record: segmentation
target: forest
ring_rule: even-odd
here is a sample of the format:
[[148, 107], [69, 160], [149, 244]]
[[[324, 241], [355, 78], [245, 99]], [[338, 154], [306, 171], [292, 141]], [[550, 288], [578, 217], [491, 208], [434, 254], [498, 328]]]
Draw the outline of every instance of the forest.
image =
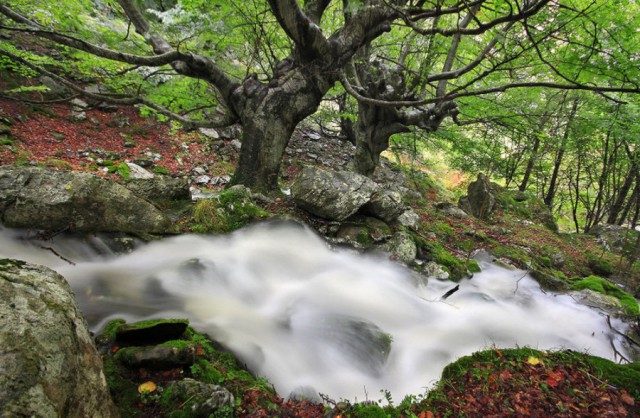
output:
[[632, 416], [640, 413], [640, 6], [635, 0], [225, 0], [0, 0], [0, 296], [0, 410], [4, 416], [248, 417]]

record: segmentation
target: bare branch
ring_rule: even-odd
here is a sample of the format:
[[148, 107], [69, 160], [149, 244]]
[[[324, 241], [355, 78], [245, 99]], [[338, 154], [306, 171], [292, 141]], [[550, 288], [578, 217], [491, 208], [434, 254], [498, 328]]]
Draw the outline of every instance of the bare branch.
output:
[[218, 121], [210, 121], [204, 122], [191, 120], [154, 103], [143, 97], [134, 97], [93, 93], [83, 89], [62, 77], [7, 51], [0, 49], [0, 55], [3, 55], [43, 75], [45, 75], [69, 89], [86, 98], [98, 101], [102, 101], [114, 104], [125, 105], [144, 105], [173, 120], [180, 122], [187, 128], [191, 129], [199, 127], [217, 128], [229, 126], [237, 122], [237, 118], [233, 115], [229, 114], [225, 115]]
[[48, 39], [60, 44], [84, 51], [100, 57], [135, 65], [154, 66], [159, 66], [167, 64], [179, 59], [183, 59], [187, 56], [176, 51], [170, 51], [163, 54], [152, 56], [141, 56], [112, 50], [91, 44], [87, 42], [77, 38], [44, 29], [41, 25], [15, 12], [4, 5], [0, 5], [0, 13], [6, 16], [17, 23], [25, 24], [29, 29], [14, 28], [5, 26], [0, 26], [0, 28], [5, 30], [25, 32], [44, 38]]
[[[311, 59], [323, 56], [329, 53], [329, 44], [318, 25], [301, 10], [296, 0], [269, 0], [269, 4], [279, 24], [298, 47], [297, 52], [304, 58]], [[318, 19], [321, 15], [316, 17]]]

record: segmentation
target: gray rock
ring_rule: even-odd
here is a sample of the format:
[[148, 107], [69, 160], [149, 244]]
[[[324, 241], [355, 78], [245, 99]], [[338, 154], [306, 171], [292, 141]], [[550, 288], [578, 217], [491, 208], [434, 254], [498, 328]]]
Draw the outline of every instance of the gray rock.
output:
[[71, 120], [75, 122], [81, 122], [86, 120], [87, 118], [86, 112], [84, 111], [79, 111], [74, 109], [71, 113]]
[[193, 365], [195, 361], [195, 346], [186, 344], [180, 347], [163, 345], [139, 347], [129, 347], [121, 348], [116, 354], [116, 359], [129, 368], [134, 369], [142, 368], [161, 369], [165, 369], [189, 366]]
[[12, 227], [57, 230], [69, 229], [88, 232], [107, 231], [135, 233], [166, 233], [173, 231], [173, 224], [156, 207], [147, 201], [134, 195], [130, 190], [118, 184], [87, 173], [54, 171], [41, 168], [0, 166], [0, 220], [6, 225]]
[[76, 305], [72, 291], [64, 278], [48, 268], [13, 260], [0, 260], [0, 367], [0, 416], [7, 417], [29, 416], [38, 417], [118, 417], [117, 412], [110, 397], [103, 372], [101, 359], [94, 346], [84, 320]]
[[607, 295], [588, 289], [583, 289], [581, 290], [568, 292], [575, 300], [588, 306], [599, 308], [612, 315], [616, 316], [620, 316], [624, 315], [624, 311], [621, 302], [613, 296]]
[[397, 221], [400, 225], [411, 229], [415, 231], [419, 229], [420, 222], [420, 218], [418, 214], [413, 211], [414, 210], [409, 209], [401, 214], [397, 219]]
[[468, 195], [460, 199], [459, 205], [465, 212], [470, 213], [474, 216], [480, 219], [487, 219], [493, 211], [496, 205], [496, 200], [495, 191], [492, 184], [487, 176], [481, 173], [479, 173], [476, 181], [470, 183], [467, 190]]
[[137, 164], [130, 162], [126, 163], [129, 168], [130, 172], [130, 178], [135, 179], [150, 179], [154, 177], [154, 174]]
[[220, 138], [220, 136], [217, 130], [210, 128], [201, 128], [200, 127], [199, 132], [206, 137], [212, 139], [216, 139]]
[[396, 259], [396, 260], [407, 264], [411, 262], [416, 258], [417, 252], [417, 247], [410, 235], [405, 232], [400, 231], [395, 233], [390, 240], [381, 246], [382, 250], [390, 254], [392, 258]]
[[449, 278], [449, 274], [444, 267], [437, 263], [432, 261], [428, 261], [422, 268], [423, 274], [430, 278], [433, 278], [441, 280], [445, 280]]
[[556, 252], [551, 255], [550, 260], [551, 258], [551, 263], [554, 268], [560, 268], [564, 266], [565, 262], [565, 258], [563, 254], [559, 252]]
[[234, 396], [226, 389], [217, 385], [204, 383], [190, 378], [187, 378], [173, 383], [167, 388], [171, 390], [171, 398], [174, 400], [183, 400], [184, 406], [190, 410], [190, 416], [196, 418], [205, 418], [216, 413], [220, 409], [224, 407], [232, 407], [234, 404]]
[[61, 97], [68, 96], [71, 92], [67, 87], [48, 76], [40, 76], [39, 79], [40, 83], [41, 83], [49, 89], [48, 94], [55, 97]]
[[444, 202], [436, 204], [436, 208], [443, 213], [449, 216], [456, 218], [465, 218], [469, 216], [465, 211], [458, 207], [453, 204], [447, 202]]
[[152, 178], [146, 179], [131, 179], [123, 185], [137, 196], [150, 201], [155, 202], [171, 200], [188, 200], [191, 196], [189, 188], [189, 181], [185, 178], [175, 178], [168, 176], [156, 175]]
[[620, 254], [625, 252], [625, 249], [632, 247], [636, 242], [640, 233], [640, 231], [634, 230], [627, 227], [616, 225], [610, 225], [598, 225], [592, 228], [589, 233], [595, 236], [598, 243], [607, 250], [619, 253]]
[[202, 175], [195, 178], [195, 183], [197, 184], [204, 185], [208, 184], [211, 180], [211, 177], [207, 175]]
[[332, 172], [315, 167], [306, 166], [291, 187], [291, 191], [296, 204], [314, 215], [331, 220], [343, 220], [357, 212], [364, 204], [368, 202], [377, 188], [376, 184], [368, 178], [356, 173], [345, 171]]
[[125, 345], [143, 345], [160, 343], [181, 338], [188, 326], [189, 322], [187, 319], [161, 319], [157, 320], [150, 320], [121, 325], [116, 329], [115, 336], [115, 340], [119, 343]]
[[385, 190], [372, 195], [371, 199], [363, 208], [363, 212], [366, 213], [390, 223], [394, 222], [407, 208], [403, 203], [401, 193]]
[[85, 101], [79, 98], [75, 98], [69, 102], [75, 108], [79, 110], [85, 109], [88, 108], [88, 103]]

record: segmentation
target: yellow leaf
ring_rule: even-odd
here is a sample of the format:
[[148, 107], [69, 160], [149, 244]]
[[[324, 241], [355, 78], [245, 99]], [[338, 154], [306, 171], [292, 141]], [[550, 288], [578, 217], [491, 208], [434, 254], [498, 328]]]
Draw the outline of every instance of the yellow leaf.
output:
[[144, 383], [143, 383], [138, 386], [138, 392], [141, 394], [150, 393], [154, 392], [157, 388], [156, 384], [152, 381], [148, 381]]
[[534, 366], [541, 364], [542, 364], [542, 361], [538, 358], [533, 356], [529, 356], [527, 360], [527, 363]]

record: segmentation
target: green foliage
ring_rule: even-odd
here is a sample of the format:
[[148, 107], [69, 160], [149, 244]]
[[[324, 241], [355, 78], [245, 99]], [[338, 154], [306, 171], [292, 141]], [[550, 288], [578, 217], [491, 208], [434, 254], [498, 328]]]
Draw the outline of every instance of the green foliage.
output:
[[479, 265], [473, 260], [462, 260], [457, 257], [438, 242], [429, 241], [418, 235], [414, 235], [414, 240], [417, 246], [430, 261], [433, 261], [443, 266], [449, 272], [451, 280], [457, 281], [469, 276], [469, 271], [480, 271]]
[[588, 264], [589, 268], [597, 275], [603, 276], [607, 277], [612, 275], [614, 271], [614, 267], [610, 261], [602, 256], [598, 256], [593, 254], [587, 254]]
[[200, 200], [194, 207], [193, 212], [193, 217], [191, 229], [195, 232], [202, 233], [224, 233], [233, 231], [242, 227], [253, 221], [266, 218], [269, 214], [263, 209], [253, 203], [248, 194], [244, 189], [231, 189], [222, 191], [216, 198]]
[[588, 289], [617, 298], [621, 303], [626, 313], [630, 315], [640, 315], [640, 308], [637, 300], [630, 294], [621, 289], [613, 283], [603, 278], [596, 276], [589, 276], [574, 282], [570, 287], [575, 290]]
[[163, 166], [157, 165], [153, 167], [153, 171], [155, 174], [164, 175], [170, 175], [171, 173], [169, 169]]
[[[125, 180], [126, 180], [130, 179], [131, 173], [131, 171], [128, 165], [124, 162], [119, 162], [121, 163], [114, 163], [110, 165], [106, 165], [107, 168], [109, 173], [115, 173], [117, 174]], [[107, 164], [106, 161], [105, 164]]]

